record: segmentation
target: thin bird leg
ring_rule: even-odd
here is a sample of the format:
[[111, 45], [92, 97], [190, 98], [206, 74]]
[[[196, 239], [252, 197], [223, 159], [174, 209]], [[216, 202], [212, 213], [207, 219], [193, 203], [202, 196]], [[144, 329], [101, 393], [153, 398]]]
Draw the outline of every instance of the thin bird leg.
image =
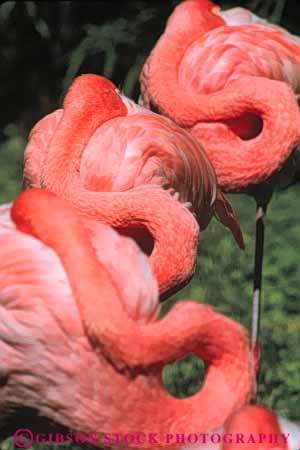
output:
[[261, 297], [262, 277], [264, 242], [265, 227], [264, 222], [267, 206], [266, 204], [264, 206], [257, 204], [256, 219], [256, 231], [255, 252], [254, 275], [253, 295], [252, 312], [251, 341], [251, 347], [256, 375], [255, 384], [253, 394], [253, 402], [255, 402], [256, 398], [259, 380], [260, 364], [259, 365], [260, 355], [259, 335], [260, 327]]

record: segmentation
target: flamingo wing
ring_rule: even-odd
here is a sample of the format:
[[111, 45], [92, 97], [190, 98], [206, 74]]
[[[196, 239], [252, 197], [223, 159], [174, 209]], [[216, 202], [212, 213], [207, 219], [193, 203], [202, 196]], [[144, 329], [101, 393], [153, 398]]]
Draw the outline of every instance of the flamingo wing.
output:
[[[124, 191], [146, 184], [153, 184], [172, 189], [180, 193], [180, 197], [183, 202], [191, 202], [198, 214], [204, 201], [205, 206], [213, 204], [216, 197], [216, 180], [214, 172], [204, 151], [194, 138], [187, 132], [175, 125], [171, 120], [150, 112], [124, 97], [129, 115], [108, 121], [98, 128], [87, 144], [78, 165], [82, 184], [88, 189], [96, 191]], [[25, 152], [24, 184], [33, 187], [40, 187], [42, 183], [43, 164], [48, 146], [63, 115], [63, 110], [60, 109], [48, 115], [37, 123], [30, 134], [29, 140]]]
[[[127, 116], [109, 120], [99, 127], [88, 142], [77, 165], [77, 169], [82, 185], [87, 189], [92, 191], [123, 192], [136, 187], [148, 184], [156, 185], [176, 192], [182, 203], [191, 204], [199, 222], [201, 229], [205, 229], [214, 213], [219, 217], [222, 223], [231, 230], [240, 246], [243, 247], [242, 235], [235, 214], [227, 199], [223, 197], [222, 203], [227, 205], [222, 214], [217, 211], [220, 201], [216, 202], [217, 196], [217, 183], [215, 173], [203, 148], [191, 134], [176, 125], [169, 119], [153, 113], [122, 96], [123, 101], [127, 108]], [[42, 187], [43, 166], [49, 144], [63, 115], [63, 110], [57, 110], [44, 118], [35, 126], [31, 133], [25, 152], [24, 187]], [[226, 211], [231, 211], [227, 218]]]
[[285, 32], [274, 28], [268, 28], [259, 24], [249, 24], [251, 25], [229, 26], [219, 27], [203, 35], [192, 43], [187, 49], [179, 67], [179, 80], [181, 85], [196, 92], [207, 94], [223, 89], [231, 81], [243, 76], [258, 76], [287, 82], [297, 95], [300, 90], [300, 64], [299, 60], [300, 52], [300, 45]]
[[[227, 191], [257, 193], [256, 186], [271, 180], [285, 165], [299, 143], [299, 111], [297, 103], [300, 87], [300, 41], [282, 29], [261, 23], [244, 10], [231, 11], [227, 25], [219, 13], [208, 8], [206, 2], [187, 0], [178, 5], [168, 20], [165, 31], [150, 54], [141, 75], [141, 93], [147, 107], [153, 107], [183, 127], [188, 128], [204, 147], [216, 171], [220, 186]], [[216, 13], [221, 21], [217, 24]], [[294, 171], [288, 175], [292, 180]]]
[[[81, 335], [82, 329], [78, 321], [71, 319], [78, 316], [75, 311], [76, 307], [68, 280], [57, 255], [49, 248], [37, 240], [16, 230], [10, 218], [10, 206], [0, 208], [0, 296], [2, 308], [9, 307], [17, 300], [16, 320], [22, 321], [24, 310], [22, 306], [35, 301], [39, 308], [49, 309], [51, 313], [60, 324], [68, 334]], [[158, 288], [151, 271], [147, 258], [138, 248], [132, 239], [121, 236], [108, 226], [88, 219], [83, 219], [99, 260], [104, 263], [119, 289], [124, 306], [130, 316], [140, 323], [145, 323], [154, 319], [158, 312]], [[126, 264], [121, 264], [122, 258], [126, 259]]]
[[219, 11], [219, 15], [223, 18], [228, 26], [244, 25], [255, 24], [259, 24], [264, 25], [264, 30], [277, 30], [283, 33], [300, 44], [300, 38], [296, 35], [291, 34], [287, 30], [280, 26], [269, 22], [265, 19], [261, 18], [245, 8], [239, 7], [235, 7], [223, 11]]
[[41, 187], [41, 177], [48, 146], [58, 126], [63, 115], [63, 109], [59, 109], [42, 118], [34, 127], [31, 131], [24, 155], [23, 185], [25, 188], [30, 187]]

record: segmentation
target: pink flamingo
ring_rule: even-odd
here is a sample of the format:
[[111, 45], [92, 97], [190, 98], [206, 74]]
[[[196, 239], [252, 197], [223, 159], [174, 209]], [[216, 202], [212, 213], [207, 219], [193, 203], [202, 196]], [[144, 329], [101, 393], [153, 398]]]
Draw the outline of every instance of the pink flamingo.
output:
[[300, 166], [297, 148], [300, 135], [300, 119], [297, 101], [300, 91], [300, 40], [279, 27], [269, 25], [241, 7], [221, 13], [218, 8], [208, 0], [187, 0], [178, 5], [168, 20], [166, 28], [144, 65], [140, 80], [141, 84], [142, 103], [173, 119], [179, 125], [190, 130], [203, 145], [215, 169], [220, 186], [227, 192], [245, 192], [255, 197], [257, 204], [256, 237], [252, 333], [251, 339], [253, 351], [258, 353], [258, 340], [264, 233], [263, 221], [267, 206], [276, 185], [283, 187], [290, 183]]
[[[94, 75], [85, 75], [76, 79], [65, 98], [63, 110], [58, 110], [43, 119], [33, 129], [25, 154], [24, 187], [41, 187], [68, 199], [82, 215], [99, 220], [112, 226], [123, 234], [134, 237], [150, 258], [151, 265], [158, 280], [160, 293], [163, 299], [189, 281], [194, 272], [197, 250], [198, 226], [188, 208], [192, 208], [203, 231], [214, 214], [231, 230], [239, 244], [243, 247], [243, 238], [232, 208], [217, 186], [215, 174], [204, 151], [195, 138], [166, 118], [151, 113], [118, 94], [114, 85], [104, 78]], [[175, 192], [173, 197], [163, 189]]]
[[[105, 441], [110, 448], [123, 447], [106, 441], [116, 430], [123, 435], [134, 430], [145, 436], [155, 432], [158, 440], [155, 449], [178, 449], [182, 444], [166, 442], [166, 435], [172, 433], [190, 433], [216, 430], [225, 423], [225, 428], [232, 426], [228, 421], [249, 399], [252, 386], [253, 370], [246, 331], [236, 322], [216, 312], [210, 307], [191, 301], [180, 302], [161, 320], [157, 320], [153, 312], [158, 306], [157, 287], [146, 259], [134, 243], [118, 235], [104, 225], [79, 218], [67, 202], [44, 190], [33, 189], [21, 194], [14, 203], [10, 212], [8, 207], [1, 212], [0, 239], [0, 348], [2, 357], [0, 362], [1, 384], [0, 404], [2, 431], [5, 420], [10, 419], [23, 406], [39, 411], [39, 417], [52, 421], [74, 431], [98, 434], [98, 446]], [[203, 387], [194, 397], [182, 400], [173, 398], [164, 391], [161, 379], [161, 368], [165, 364], [190, 352], [194, 352], [206, 361], [207, 373]], [[153, 443], [142, 441], [122, 446], [128, 448], [145, 449], [153, 448]], [[144, 294], [151, 297], [151, 308], [144, 308]], [[135, 299], [135, 310], [140, 307], [140, 314], [132, 313], [132, 295]], [[17, 425], [23, 424], [24, 416]], [[96, 226], [96, 233], [90, 232]]]
[[[298, 450], [300, 443], [300, 428], [296, 425], [276, 415], [269, 410], [259, 405], [247, 405], [235, 413], [228, 421], [225, 426], [224, 432], [228, 435], [237, 436], [238, 433], [244, 437], [244, 442], [235, 443], [231, 442], [225, 443], [223, 450], [236, 450], [237, 447], [243, 450], [251, 450], [251, 448], [257, 450], [265, 450], [269, 449], [276, 450]], [[253, 438], [257, 442], [253, 443]]]

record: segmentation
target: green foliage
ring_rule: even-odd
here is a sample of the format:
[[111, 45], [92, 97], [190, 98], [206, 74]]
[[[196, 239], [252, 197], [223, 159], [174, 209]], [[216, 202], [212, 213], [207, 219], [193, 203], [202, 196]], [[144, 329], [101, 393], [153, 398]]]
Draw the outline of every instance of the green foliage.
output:
[[23, 154], [25, 143], [25, 139], [18, 131], [17, 127], [14, 125], [8, 125], [4, 131], [7, 140], [0, 147], [0, 204], [14, 199], [17, 194], [21, 190], [23, 158]]
[[193, 395], [201, 388], [205, 375], [205, 369], [203, 361], [192, 354], [191, 354], [186, 357], [164, 367], [162, 375], [162, 380], [164, 385], [170, 394], [178, 398], [185, 398]]
[[[111, 78], [127, 95], [138, 96], [137, 79], [143, 62], [156, 41], [175, 2], [152, 2], [150, 8], [146, 1], [131, 0], [122, 4], [122, 12], [111, 15], [104, 13], [115, 7], [112, 1], [108, 9], [103, 2], [84, 2], [84, 10], [103, 11], [103, 16], [83, 22], [78, 18], [83, 9], [74, 2], [4, 2], [0, 7], [1, 36], [2, 40], [1, 49], [4, 56], [5, 69], [2, 74], [2, 122], [8, 124], [4, 128], [4, 141], [0, 146], [0, 203], [11, 201], [21, 189], [23, 151], [25, 144], [25, 134], [35, 120], [58, 105], [59, 94], [69, 86], [75, 76], [82, 72], [95, 72]], [[299, 196], [300, 187], [296, 186], [274, 196], [267, 215], [265, 258], [263, 283], [262, 340], [262, 366], [259, 401], [291, 419], [300, 421], [300, 348], [299, 344], [300, 326], [299, 314], [300, 246], [299, 224], [300, 220]], [[244, 233], [246, 249], [243, 253], [238, 249], [229, 233], [215, 220], [200, 237], [198, 268], [192, 282], [183, 290], [164, 304], [163, 315], [180, 298], [192, 298], [212, 305], [219, 311], [239, 321], [249, 330], [252, 293], [255, 205], [252, 199], [246, 196], [229, 196], [235, 207]], [[179, 398], [192, 395], [200, 388], [204, 374], [203, 363], [193, 355], [188, 355], [185, 359], [166, 366], [162, 375], [163, 382], [170, 393]], [[266, 16], [271, 14], [271, 20], [277, 23], [282, 18], [282, 25], [299, 34], [300, 9], [296, 0], [292, 0], [289, 15], [287, 9], [287, 2], [253, 0], [245, 3], [247, 8], [251, 3], [256, 12]], [[13, 442], [7, 440], [0, 446], [4, 450], [14, 449]], [[221, 1], [216, 3], [231, 7], [243, 2]]]
[[90, 24], [85, 26], [85, 37], [75, 49], [70, 54], [68, 68], [63, 82], [63, 86], [65, 90], [69, 87], [72, 81], [79, 71], [84, 61], [91, 55], [98, 55], [99, 59], [99, 63], [101, 62], [100, 55], [104, 55], [103, 61], [100, 67], [99, 73], [108, 78], [112, 78], [116, 71], [121, 47], [126, 50], [130, 49], [131, 54], [135, 54], [133, 62], [126, 75], [122, 83], [122, 91], [128, 96], [132, 95], [133, 91], [143, 64], [144, 54], [140, 54], [140, 40], [136, 38], [143, 33], [145, 24], [154, 16], [154, 9], [145, 8], [138, 12], [137, 16], [133, 20], [129, 21], [124, 18], [118, 18], [103, 24], [101, 27]]
[[[300, 235], [299, 231], [300, 211], [297, 207], [299, 203], [300, 187], [295, 185], [284, 192], [276, 194], [271, 202], [267, 216], [262, 303], [261, 339], [262, 343], [262, 366], [259, 393], [259, 401], [291, 419], [300, 420], [299, 402], [300, 372], [300, 349], [299, 342], [300, 330], [299, 307], [299, 291], [300, 269], [299, 259], [300, 249]], [[187, 287], [164, 304], [164, 314], [174, 302], [181, 298], [191, 298], [212, 305], [219, 311], [239, 321], [250, 330], [254, 249], [255, 204], [253, 200], [246, 196], [233, 196], [229, 198], [235, 207], [243, 230], [247, 249], [242, 253], [234, 243], [230, 235], [215, 220], [200, 237], [199, 257], [197, 270], [193, 280]], [[170, 393], [174, 394], [174, 373], [165, 370], [164, 383]], [[189, 370], [197, 371], [197, 359], [189, 358]]]

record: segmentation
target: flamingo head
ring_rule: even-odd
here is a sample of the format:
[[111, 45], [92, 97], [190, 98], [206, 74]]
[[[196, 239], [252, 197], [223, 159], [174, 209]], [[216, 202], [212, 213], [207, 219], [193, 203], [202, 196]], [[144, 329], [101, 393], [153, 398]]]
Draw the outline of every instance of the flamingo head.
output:
[[218, 13], [220, 8], [208, 0], [186, 0], [177, 6], [167, 21], [166, 31], [169, 32], [187, 31], [196, 28], [203, 28], [207, 31], [218, 26], [224, 25], [225, 23]]
[[[256, 442], [254, 448], [264, 450], [270, 449], [275, 450], [288, 450], [287, 439], [288, 435], [283, 435], [278, 418], [272, 411], [260, 405], [246, 405], [235, 413], [227, 422], [225, 425], [226, 434], [233, 436], [240, 432], [244, 436], [252, 434], [256, 436], [262, 436], [259, 442]], [[226, 443], [224, 446], [224, 450], [230, 450], [237, 447], [231, 443]], [[250, 448], [249, 443], [240, 443], [239, 447], [246, 450]], [[277, 436], [277, 442], [273, 442], [268, 441], [267, 436], [271, 436]]]
[[202, 11], [206, 11], [211, 12], [215, 14], [216, 12], [220, 10], [220, 7], [219, 7], [212, 2], [208, 0], [187, 0], [186, 3], [195, 3], [199, 9], [200, 8]]
[[[152, 273], [148, 259], [133, 240], [119, 235], [116, 231], [101, 222], [84, 217], [77, 217], [69, 203], [50, 192], [34, 188], [21, 193], [11, 206], [0, 207], [0, 241], [7, 244], [2, 246], [0, 253], [1, 261], [10, 258], [10, 267], [24, 266], [27, 273], [31, 271], [33, 275], [25, 280], [22, 272], [16, 269], [16, 275], [22, 293], [22, 284], [27, 283], [31, 286], [39, 286], [40, 292], [49, 291], [47, 302], [51, 303], [50, 296], [56, 297], [63, 304], [70, 299], [70, 295], [67, 275], [60, 268], [61, 262], [49, 252], [52, 245], [61, 234], [60, 229], [62, 221], [68, 220], [71, 228], [83, 227], [87, 241], [91, 244], [99, 264], [99, 271], [104, 265], [110, 277], [118, 288], [120, 301], [130, 317], [139, 323], [149, 323], [157, 317], [159, 309], [157, 282]], [[35, 217], [48, 217], [50, 209], [54, 206], [60, 210], [60, 214], [52, 217], [52, 233], [48, 232], [43, 245], [38, 237], [44, 220], [35, 220]], [[0, 263], [0, 295], [5, 286], [5, 279], [9, 277]], [[71, 324], [76, 333], [82, 332], [68, 314], [65, 319], [67, 328]], [[51, 291], [50, 286], [53, 281], [53, 277], [58, 277], [57, 287]], [[120, 258], [126, 259], [126, 264], [120, 264]], [[11, 254], [6, 252], [13, 252], [13, 248], [20, 250]], [[1, 335], [1, 318], [0, 320], [0, 337]], [[24, 257], [28, 263], [24, 265]], [[66, 309], [73, 309], [70, 305]], [[23, 289], [27, 290], [24, 284]], [[22, 298], [20, 293], [20, 303]]]
[[73, 111], [76, 115], [77, 111], [79, 113], [83, 110], [87, 112], [91, 110], [91, 112], [98, 111], [105, 111], [107, 116], [108, 112], [114, 117], [126, 115], [127, 111], [121, 97], [118, 92], [118, 90], [112, 82], [104, 77], [92, 74], [84, 74], [75, 79], [67, 93], [64, 102], [64, 108]]

